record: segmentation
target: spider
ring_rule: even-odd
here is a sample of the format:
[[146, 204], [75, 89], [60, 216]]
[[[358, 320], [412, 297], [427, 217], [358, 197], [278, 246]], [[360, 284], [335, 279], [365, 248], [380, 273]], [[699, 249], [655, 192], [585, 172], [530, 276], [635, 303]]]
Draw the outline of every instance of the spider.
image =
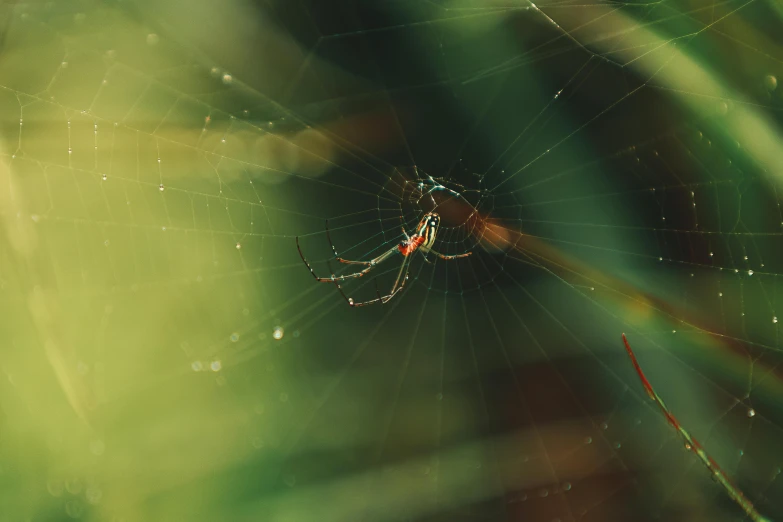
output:
[[[413, 256], [418, 250], [424, 257], [425, 261], [432, 263], [426, 256], [430, 253], [444, 260], [451, 260], [470, 256], [472, 252], [455, 255], [444, 255], [432, 249], [440, 223], [440, 216], [434, 212], [426, 213], [417, 226], [415, 234], [409, 235], [403, 225], [402, 230], [405, 239], [382, 254], [368, 261], [357, 261], [340, 258], [329, 235], [328, 220], [326, 225], [327, 237], [337, 260], [343, 264], [362, 265], [367, 267], [354, 273], [339, 276], [323, 277], [317, 276], [303, 254], [297, 236], [296, 241], [300, 256], [314, 278], [320, 282], [334, 283], [340, 293], [351, 306], [363, 306], [378, 303], [385, 304], [402, 290], [408, 278], [408, 268]], [[376, 284], [377, 298], [363, 302], [356, 302], [344, 293], [338, 281], [362, 277], [382, 262], [392, 257], [396, 253], [402, 254], [403, 259], [393, 287], [388, 295], [381, 296]]]

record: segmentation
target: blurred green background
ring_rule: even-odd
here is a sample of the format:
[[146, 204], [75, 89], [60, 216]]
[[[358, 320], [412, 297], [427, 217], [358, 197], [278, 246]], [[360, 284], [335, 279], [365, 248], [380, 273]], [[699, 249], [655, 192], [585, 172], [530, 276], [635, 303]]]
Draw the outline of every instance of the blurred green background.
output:
[[[69, 1], [0, 3], [0, 521], [500, 521], [739, 520], [744, 516], [648, 400], [620, 341], [625, 331], [656, 391], [762, 514], [783, 517], [783, 361], [778, 318], [783, 258], [780, 209], [783, 10], [773, 1], [586, 2], [243, 0], [212, 2], [173, 0]], [[324, 221], [340, 256], [366, 261], [393, 246], [433, 208], [444, 217], [434, 248], [446, 254], [474, 253], [457, 261], [413, 259], [405, 290], [385, 305], [351, 309], [333, 285], [314, 282], [297, 253], [295, 236], [317, 274], [350, 273], [333, 260]], [[342, 284], [347, 295], [364, 302], [390, 290], [401, 261], [394, 257], [363, 278]]]

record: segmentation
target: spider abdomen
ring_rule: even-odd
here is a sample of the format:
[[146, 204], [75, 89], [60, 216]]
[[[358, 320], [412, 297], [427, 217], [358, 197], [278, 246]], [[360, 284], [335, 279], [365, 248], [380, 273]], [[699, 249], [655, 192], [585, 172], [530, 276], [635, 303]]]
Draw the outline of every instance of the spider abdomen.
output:
[[403, 256], [408, 256], [416, 251], [425, 241], [425, 237], [417, 235], [412, 235], [409, 240], [401, 242], [398, 249]]

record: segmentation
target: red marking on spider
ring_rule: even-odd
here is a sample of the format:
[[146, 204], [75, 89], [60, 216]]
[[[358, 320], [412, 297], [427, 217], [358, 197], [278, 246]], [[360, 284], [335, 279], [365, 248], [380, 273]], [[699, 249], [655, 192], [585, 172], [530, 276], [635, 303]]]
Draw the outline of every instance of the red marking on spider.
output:
[[[368, 261], [359, 261], [343, 259], [338, 254], [331, 240], [327, 220], [326, 227], [327, 236], [336, 259], [341, 263], [366, 266], [365, 268], [354, 273], [337, 276], [333, 274], [329, 277], [318, 277], [302, 253], [297, 235], [296, 242], [300, 256], [314, 278], [319, 282], [334, 283], [341, 294], [350, 306], [363, 306], [376, 303], [384, 304], [390, 300], [403, 289], [408, 277], [408, 269], [414, 253], [420, 252], [428, 263], [427, 254], [431, 253], [435, 256], [444, 260], [452, 260], [469, 256], [472, 252], [456, 255], [444, 255], [432, 249], [440, 223], [440, 216], [434, 212], [427, 212], [420, 221], [414, 234], [409, 235], [403, 226], [401, 228], [405, 239], [378, 256]], [[382, 297], [376, 283], [377, 299], [362, 302], [356, 302], [351, 298], [347, 297], [338, 282], [343, 280], [362, 277], [382, 262], [388, 259], [399, 252], [403, 258], [396, 280], [389, 294]]]

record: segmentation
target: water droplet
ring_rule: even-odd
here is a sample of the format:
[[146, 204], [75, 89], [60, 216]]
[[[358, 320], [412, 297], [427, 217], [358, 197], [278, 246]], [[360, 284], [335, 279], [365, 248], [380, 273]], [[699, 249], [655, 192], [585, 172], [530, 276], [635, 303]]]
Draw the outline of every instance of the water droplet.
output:
[[748, 417], [754, 417], [756, 413], [754, 409], [753, 408], [749, 408], [751, 409], [748, 409], [747, 414]]
[[709, 254], [709, 257], [713, 257], [714, 255], [713, 251], [712, 253], [711, 251]]
[[777, 323], [778, 322], [778, 318], [775, 316], [773, 316], [772, 321], [773, 323]]
[[617, 443], [616, 441], [614, 445], [615, 449], [620, 449], [622, 446], [621, 442], [618, 441]]
[[748, 270], [748, 275], [751, 276], [753, 275], [754, 271], [752, 270]]
[[220, 371], [222, 366], [221, 361], [217, 360], [216, 360], [211, 363], [210, 368], [213, 372], [216, 372]]
[[65, 487], [68, 492], [75, 495], [80, 493], [82, 490], [82, 483], [80, 479], [73, 477], [73, 478], [66, 480]]
[[764, 79], [764, 85], [767, 90], [771, 92], [775, 90], [777, 86], [777, 80], [776, 76], [772, 75], [767, 75]]
[[197, 371], [202, 371], [203, 367], [202, 362], [197, 360], [192, 363], [191, 366], [193, 370], [194, 371], [199, 372]]
[[[240, 336], [239, 335], [239, 334], [235, 332], [230, 335], [230, 339], [232, 342], [236, 342], [238, 341]], [[246, 313], [245, 315], [247, 315]]]
[[547, 497], [549, 493], [547, 489], [541, 489], [539, 492], [539, 496], [543, 498]]
[[284, 330], [282, 326], [277, 326], [275, 327], [274, 327], [272, 335], [275, 340], [279, 340], [283, 338], [284, 334]]
[[237, 242], [236, 245], [236, 249], [239, 250], [241, 249], [241, 243]]
[[600, 428], [604, 430], [608, 429], [608, 424], [604, 422], [602, 424], [601, 422]]
[[151, 33], [147, 35], [146, 39], [146, 43], [151, 46], [152, 46], [156, 45], [159, 41], [159, 39], [158, 35], [154, 33]]
[[66, 513], [70, 518], [77, 519], [81, 517], [84, 511], [84, 508], [82, 504], [79, 500], [71, 500], [66, 503], [65, 510]]
[[586, 437], [584, 440], [585, 444], [591, 444], [592, 442], [592, 438], [590, 437]]
[[685, 443], [684, 445], [685, 449], [689, 451], [692, 450], [692, 446], [688, 443]]
[[104, 181], [108, 180], [107, 179], [107, 175], [104, 173], [103, 175], [102, 173], [101, 179]]
[[562, 486], [563, 491], [570, 491], [571, 487], [571, 484], [568, 482], [564, 482]]
[[85, 495], [89, 503], [94, 505], [99, 504], [102, 497], [102, 490], [95, 486], [90, 486], [86, 491]]
[[64, 488], [62, 481], [56, 479], [52, 479], [47, 482], [47, 489], [49, 493], [53, 496], [58, 497], [62, 495]]
[[160, 184], [159, 187], [159, 191], [163, 192], [165, 188], [163, 184]]
[[223, 75], [222, 80], [224, 84], [228, 84], [232, 83], [233, 79], [231, 75], [227, 73]]
[[99, 439], [95, 439], [90, 442], [90, 450], [94, 455], [99, 456], [103, 454], [105, 450], [105, 443]]
[[723, 295], [722, 291], [721, 293], [720, 291], [718, 294], [719, 297], [722, 297]]
[[68, 149], [68, 153], [71, 154], [72, 154], [72, 148], [69, 147]]

